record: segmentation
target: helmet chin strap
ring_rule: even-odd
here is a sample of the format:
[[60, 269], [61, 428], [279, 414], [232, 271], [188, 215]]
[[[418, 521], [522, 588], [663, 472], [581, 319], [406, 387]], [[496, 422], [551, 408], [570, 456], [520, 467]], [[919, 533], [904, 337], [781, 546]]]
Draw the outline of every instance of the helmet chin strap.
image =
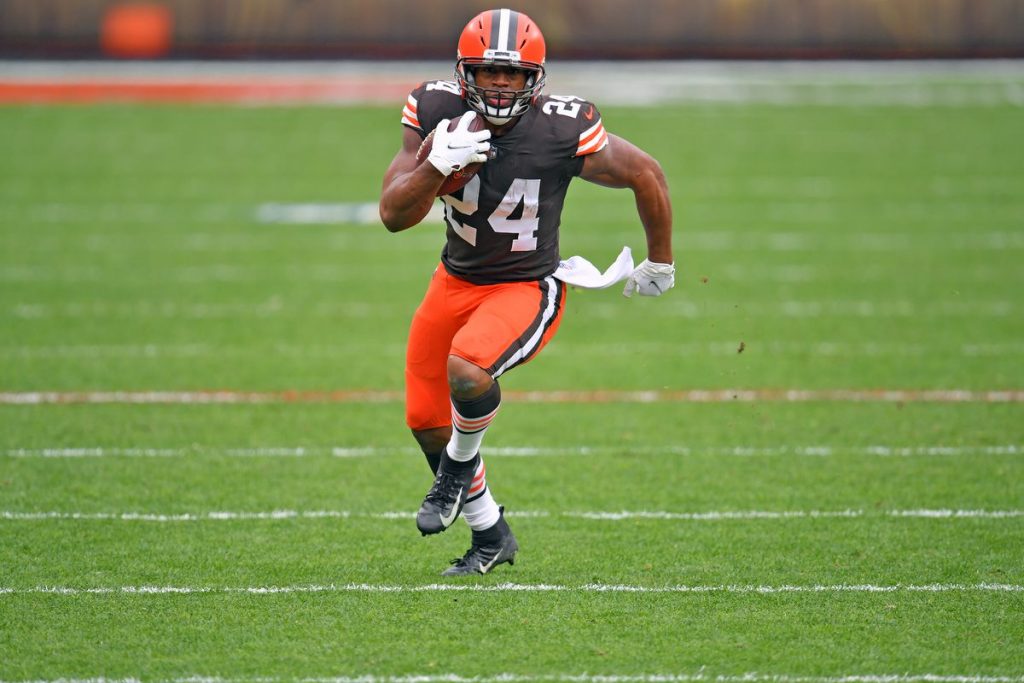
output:
[[503, 125], [511, 121], [513, 117], [497, 117], [493, 116], [485, 115], [485, 118], [491, 123], [498, 126]]

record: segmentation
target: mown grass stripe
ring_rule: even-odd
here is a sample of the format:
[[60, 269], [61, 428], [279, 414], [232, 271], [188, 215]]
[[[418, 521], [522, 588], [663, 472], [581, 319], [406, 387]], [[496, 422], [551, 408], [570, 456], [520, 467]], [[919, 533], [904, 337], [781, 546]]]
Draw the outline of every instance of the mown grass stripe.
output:
[[[128, 302], [107, 300], [67, 301], [56, 304], [34, 300], [16, 302], [4, 311], [0, 309], [0, 316], [24, 320], [59, 319], [100, 319], [229, 320], [299, 315], [305, 318], [334, 318], [343, 314], [346, 318], [379, 320], [384, 316], [405, 316], [405, 310], [383, 304], [372, 307], [356, 302], [321, 302], [311, 306], [272, 297], [262, 302], [191, 301], [187, 303], [166, 299], [153, 299]], [[1010, 318], [1019, 314], [1019, 303], [1009, 299], [917, 302], [910, 299], [876, 301], [869, 299], [814, 299], [780, 300], [769, 302], [753, 301], [743, 304], [742, 314], [748, 316], [779, 318], [815, 319], [824, 318], [886, 319], [899, 318], [930, 319], [962, 318], [969, 320], [988, 318]], [[691, 300], [671, 300], [660, 307], [662, 317], [691, 319], [732, 318], [742, 313], [736, 305], [722, 302], [701, 304]], [[597, 317], [614, 317], [621, 309], [621, 303], [603, 302], [589, 309]]]
[[[976, 358], [1024, 355], [1024, 342], [1003, 342], [945, 343], [940, 340], [930, 340], [926, 343], [851, 342], [823, 340], [810, 342], [773, 340], [759, 342], [755, 348], [760, 353], [773, 356], [870, 357], [919, 358], [945, 354]], [[228, 357], [249, 357], [255, 353], [254, 347], [197, 344], [60, 345], [29, 345], [0, 347], [0, 360], [58, 360], [143, 359], [155, 361], [186, 358], [221, 359]], [[639, 353], [670, 353], [682, 356], [696, 354], [731, 357], [736, 355], [738, 347], [736, 339], [700, 342], [602, 342], [574, 343], [570, 352], [573, 356], [618, 357], [634, 356]], [[276, 355], [298, 358], [313, 356], [321, 358], [345, 358], [355, 354], [372, 352], [381, 355], [404, 356], [405, 345], [351, 341], [327, 345], [274, 344], [273, 351]], [[755, 347], [748, 344], [744, 352], [754, 351]]]
[[905, 674], [875, 675], [813, 676], [796, 676], [777, 674], [749, 674], [738, 675], [682, 674], [601, 675], [581, 674], [551, 674], [531, 675], [501, 674], [479, 677], [464, 677], [450, 674], [446, 675], [376, 676], [353, 678], [304, 678], [298, 683], [482, 683], [489, 680], [498, 683], [524, 683], [528, 681], [563, 681], [567, 683], [1017, 683], [1024, 681], [1024, 677], [1009, 677], [965, 675]]

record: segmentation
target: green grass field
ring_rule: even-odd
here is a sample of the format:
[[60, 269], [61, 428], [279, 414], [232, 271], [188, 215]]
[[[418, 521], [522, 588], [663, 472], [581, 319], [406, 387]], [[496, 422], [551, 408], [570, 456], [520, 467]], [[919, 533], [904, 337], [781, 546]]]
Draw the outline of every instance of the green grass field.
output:
[[[105, 679], [259, 681], [309, 680], [450, 682], [501, 677], [506, 681], [828, 683], [1021, 683], [1024, 675], [1024, 404], [978, 401], [505, 402], [485, 442], [490, 484], [523, 546], [517, 563], [476, 579], [442, 583], [438, 574], [469, 545], [464, 523], [438, 538], [420, 538], [411, 518], [429, 484], [429, 471], [411, 445], [399, 401], [242, 404], [11, 404], [0, 410], [0, 682]], [[676, 214], [677, 289], [657, 300], [624, 300], [616, 290], [572, 293], [560, 334], [538, 359], [502, 379], [504, 390], [1019, 390], [1024, 387], [1024, 115], [1018, 106], [925, 107], [699, 106], [603, 110], [605, 126], [654, 153], [668, 173]], [[444, 228], [430, 224], [395, 236], [372, 224], [274, 224], [256, 220], [266, 203], [372, 203], [400, 137], [397, 108], [77, 106], [0, 108], [0, 392], [181, 391], [401, 391], [406, 327], [437, 261]], [[624, 244], [645, 255], [631, 195], [578, 183], [571, 189], [563, 221], [563, 251], [607, 264]]]

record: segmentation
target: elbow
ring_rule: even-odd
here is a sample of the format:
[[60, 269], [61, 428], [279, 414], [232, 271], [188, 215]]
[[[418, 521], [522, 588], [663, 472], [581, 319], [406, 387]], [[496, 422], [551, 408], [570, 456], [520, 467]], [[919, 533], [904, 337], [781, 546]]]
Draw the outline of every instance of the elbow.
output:
[[641, 192], [650, 191], [656, 188], [658, 191], [667, 193], [668, 189], [667, 180], [666, 176], [659, 162], [651, 157], [648, 157], [645, 163], [633, 173], [630, 179], [630, 187], [636, 192]]
[[649, 162], [645, 171], [645, 175], [653, 182], [662, 188], [667, 189], [667, 181], [666, 176], [660, 163], [652, 157], [649, 157]]
[[406, 229], [412, 226], [403, 220], [401, 215], [383, 202], [379, 206], [379, 214], [381, 221], [387, 230], [392, 233], [398, 232]]
[[656, 161], [654, 163], [654, 169], [660, 183], [667, 188], [667, 178], [665, 173], [660, 163]]

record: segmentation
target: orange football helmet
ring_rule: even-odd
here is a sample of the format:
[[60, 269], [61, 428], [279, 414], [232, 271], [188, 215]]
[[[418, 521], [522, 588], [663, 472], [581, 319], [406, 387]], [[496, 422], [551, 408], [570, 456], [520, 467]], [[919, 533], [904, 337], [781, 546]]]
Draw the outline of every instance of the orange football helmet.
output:
[[[526, 112], [544, 86], [545, 76], [544, 64], [546, 53], [545, 40], [536, 24], [525, 14], [508, 9], [484, 11], [472, 19], [463, 30], [459, 39], [455, 77], [469, 105], [493, 123], [500, 125]], [[527, 71], [526, 89], [509, 92], [487, 90], [475, 84], [474, 69], [484, 65], [497, 65], [511, 67]], [[499, 106], [488, 101], [503, 103], [511, 96], [511, 105]]]

